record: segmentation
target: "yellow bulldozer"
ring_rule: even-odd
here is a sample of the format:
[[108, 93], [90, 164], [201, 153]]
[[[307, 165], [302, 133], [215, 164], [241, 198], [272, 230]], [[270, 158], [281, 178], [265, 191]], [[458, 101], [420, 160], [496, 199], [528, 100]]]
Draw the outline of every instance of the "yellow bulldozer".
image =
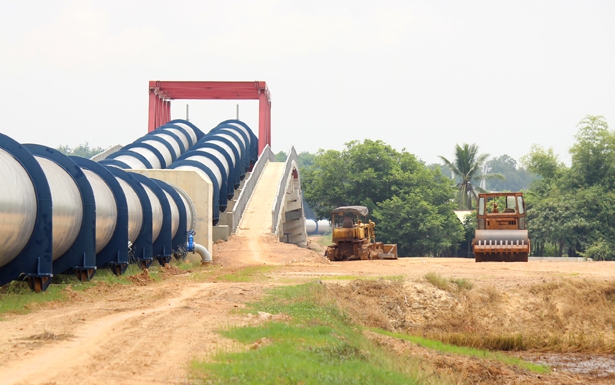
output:
[[332, 230], [332, 240], [333, 244], [327, 247], [325, 254], [328, 259], [332, 261], [362, 260], [383, 259], [398, 259], [397, 250], [397, 244], [384, 244], [381, 242], [376, 242], [374, 229], [376, 224], [370, 220], [366, 222], [366, 218], [369, 213], [368, 208], [363, 206], [344, 206], [333, 209], [331, 222]]
[[475, 235], [472, 244], [476, 262], [487, 262], [491, 261], [506, 262], [527, 262], [530, 250], [530, 240], [528, 236], [525, 201], [521, 192], [512, 192], [510, 193], [490, 193], [478, 195], [477, 212], [477, 225]]

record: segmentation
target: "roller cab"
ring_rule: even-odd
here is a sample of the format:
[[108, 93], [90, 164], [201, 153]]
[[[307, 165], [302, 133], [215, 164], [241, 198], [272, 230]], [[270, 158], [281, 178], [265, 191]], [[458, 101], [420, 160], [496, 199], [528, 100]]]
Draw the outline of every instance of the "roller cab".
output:
[[527, 229], [526, 210], [523, 193], [517, 192], [510, 193], [497, 193], [479, 194], [477, 208], [477, 229], [472, 244], [476, 262], [527, 262], [530, 249], [530, 242]]

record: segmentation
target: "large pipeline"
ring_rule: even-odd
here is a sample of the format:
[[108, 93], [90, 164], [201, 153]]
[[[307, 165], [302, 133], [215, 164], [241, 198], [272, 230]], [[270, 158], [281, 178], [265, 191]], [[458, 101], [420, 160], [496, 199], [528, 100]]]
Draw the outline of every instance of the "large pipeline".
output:
[[[232, 120], [221, 123], [205, 135], [196, 127], [186, 121], [172, 121], [99, 162], [77, 157], [68, 157], [51, 148], [32, 144], [22, 145], [0, 133], [0, 286], [15, 279], [26, 279], [34, 291], [45, 290], [54, 274], [72, 271], [82, 280], [90, 280], [98, 267], [109, 266], [115, 274], [122, 274], [132, 261], [146, 269], [155, 259], [164, 265], [177, 253], [185, 252], [186, 234], [195, 227], [196, 209], [189, 196], [178, 187], [134, 173], [127, 173], [124, 169], [163, 167], [174, 169], [196, 169], [209, 178], [214, 188], [213, 217], [215, 223], [241, 181], [257, 159], [257, 141], [255, 135], [243, 122]], [[197, 251], [205, 261], [211, 261], [211, 254], [200, 246]]]
[[191, 148], [204, 134], [194, 125], [187, 121], [178, 119], [173, 120], [127, 145], [99, 162], [106, 165], [111, 165], [123, 169], [162, 169], [166, 168], [179, 157]]
[[213, 198], [213, 224], [216, 225], [219, 219], [219, 213], [226, 211], [228, 200], [233, 198], [234, 192], [240, 185], [246, 174], [256, 162], [258, 158], [258, 140], [250, 128], [244, 123], [238, 120], [228, 120], [221, 123], [204, 136], [188, 151], [182, 155], [167, 168], [172, 169], [179, 169], [198, 170], [203, 172], [212, 184], [214, 189]]
[[[175, 122], [164, 126], [146, 136], [146, 140], [138, 141], [128, 150], [145, 149], [134, 156], [126, 153], [118, 155], [109, 161], [98, 163], [80, 157], [68, 157], [51, 148], [38, 145], [22, 145], [0, 133], [0, 286], [16, 279], [26, 279], [34, 291], [45, 290], [53, 275], [72, 270], [82, 280], [90, 280], [98, 267], [108, 266], [117, 274], [122, 274], [131, 261], [147, 268], [155, 258], [162, 264], [169, 262], [174, 253], [184, 250], [186, 243], [186, 232], [194, 227], [195, 209], [189, 196], [178, 188], [161, 181], [122, 171], [115, 158], [132, 164], [141, 156], [149, 160], [160, 155], [169, 163], [193, 144], [202, 133], [195, 127]], [[168, 147], [160, 142], [168, 140]], [[173, 154], [164, 151], [170, 148]]]

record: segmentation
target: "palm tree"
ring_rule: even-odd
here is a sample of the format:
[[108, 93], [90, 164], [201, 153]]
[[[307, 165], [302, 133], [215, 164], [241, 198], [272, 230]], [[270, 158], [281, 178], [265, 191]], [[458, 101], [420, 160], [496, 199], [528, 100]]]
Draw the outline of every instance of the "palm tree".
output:
[[478, 154], [478, 146], [475, 144], [469, 145], [464, 143], [463, 146], [456, 145], [455, 162], [453, 163], [448, 160], [444, 156], [439, 156], [445, 164], [459, 180], [457, 187], [459, 191], [458, 199], [460, 208], [472, 210], [472, 199], [477, 199], [477, 195], [476, 191], [483, 193], [487, 191], [480, 187], [480, 182], [484, 180], [495, 179], [504, 179], [503, 174], [491, 173], [482, 173], [483, 166], [490, 154]]

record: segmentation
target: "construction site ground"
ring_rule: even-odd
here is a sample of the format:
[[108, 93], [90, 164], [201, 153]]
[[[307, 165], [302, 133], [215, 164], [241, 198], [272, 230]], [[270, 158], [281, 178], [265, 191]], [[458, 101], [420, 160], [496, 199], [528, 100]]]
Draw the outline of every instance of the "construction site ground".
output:
[[[414, 292], [407, 290], [410, 303], [420, 302], [416, 297], [426, 293], [424, 275], [435, 271], [445, 277], [466, 278], [480, 287], [492, 286], [507, 292], [548, 280], [570, 277], [613, 281], [615, 264], [606, 262], [586, 262], [477, 263], [468, 259], [404, 258], [397, 260], [377, 261], [327, 262], [313, 241], [314, 251], [279, 242], [268, 235], [256, 237], [233, 236], [229, 241], [216, 244], [214, 251], [215, 265], [186, 272], [172, 268], [160, 273], [165, 278], [155, 281], [145, 278], [132, 285], [98, 285], [81, 292], [66, 289], [72, 299], [33, 306], [29, 313], [7, 315], [0, 324], [0, 384], [190, 384], [189, 364], [192, 359], [205, 359], [220, 349], [242, 349], [234, 342], [221, 337], [216, 331], [224, 327], [257, 323], [264, 320], [234, 311], [256, 300], [268, 289], [278, 285], [289, 285], [318, 279], [330, 285], [349, 283], [354, 278], [369, 278], [403, 276], [405, 281], [424, 288]], [[596, 356], [568, 354], [551, 357], [550, 362], [557, 371], [547, 376], [520, 374], [504, 364], [476, 362], [468, 358], [446, 356], [394, 339], [383, 341], [401, 354], [421, 355], [434, 362], [445, 360], [444, 367], [453, 370], [471, 371], [475, 370], [480, 383], [588, 383], [613, 383], [609, 374], [615, 367], [613, 356], [605, 355]], [[253, 266], [271, 266], [264, 276], [252, 282], [218, 282], [218, 277]], [[413, 309], [413, 313], [426, 315], [437, 310], [446, 299], [434, 295], [431, 300]], [[567, 368], [570, 361], [585, 363]], [[540, 361], [539, 353], [532, 357]]]
[[[503, 330], [541, 333], [565, 327], [596, 333], [595, 319], [602, 320], [604, 339], [612, 340], [615, 262], [579, 262], [533, 261], [526, 263], [476, 263], [470, 259], [440, 258], [401, 258], [397, 260], [330, 262], [323, 257], [324, 247], [313, 238], [307, 249], [279, 242], [271, 233], [271, 214], [273, 198], [282, 168], [277, 165], [266, 168], [236, 233], [227, 242], [217, 241], [213, 249], [213, 264], [184, 271], [174, 266], [133, 275], [131, 285], [100, 283], [79, 291], [78, 284], [64, 288], [68, 300], [29, 305], [26, 313], [3, 314], [0, 323], [0, 384], [42, 385], [127, 384], [191, 384], [190, 363], [194, 360], [209, 360], [215, 352], [248, 349], [238, 343], [222, 337], [217, 331], [229, 327], [255, 324], [278, 319], [276, 315], [254, 315], [239, 311], [274, 287], [316, 281], [326, 286], [331, 295], [347, 306], [348, 314], [359, 324], [401, 331], [425, 332], [436, 326], [444, 328], [450, 325], [478, 334]], [[479, 384], [558, 384], [615, 383], [615, 358], [601, 350], [562, 354], [527, 351], [512, 353], [532, 361], [551, 364], [553, 371], [549, 374], [538, 374], [496, 361], [441, 353], [397, 339], [371, 333], [370, 337], [392, 352], [415, 356], [460, 383]], [[471, 282], [474, 288], [462, 296], [437, 288], [425, 279], [430, 273], [458, 282]], [[247, 272], [254, 276], [234, 282], [224, 277], [241, 275]], [[459, 301], [464, 298], [477, 300], [480, 306], [474, 308]], [[580, 292], [573, 304], [565, 294], [572, 290]], [[607, 300], [596, 299], [594, 291], [607, 292]], [[549, 317], [551, 312], [563, 312], [565, 319]], [[581, 315], [574, 307], [587, 304]], [[543, 286], [555, 281], [557, 287]]]

